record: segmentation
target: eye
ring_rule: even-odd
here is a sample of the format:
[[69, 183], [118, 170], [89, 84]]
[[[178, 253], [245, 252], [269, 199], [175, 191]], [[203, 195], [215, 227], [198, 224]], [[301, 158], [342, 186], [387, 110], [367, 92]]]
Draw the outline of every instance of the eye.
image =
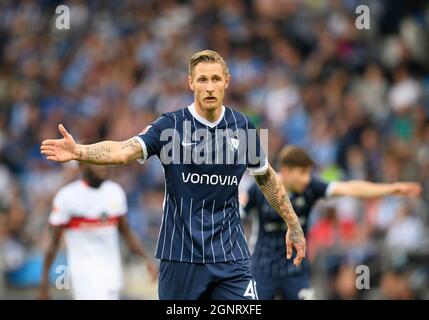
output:
[[200, 79], [199, 77], [197, 81], [201, 83], [208, 81], [207, 80], [205, 77], [201, 77]]

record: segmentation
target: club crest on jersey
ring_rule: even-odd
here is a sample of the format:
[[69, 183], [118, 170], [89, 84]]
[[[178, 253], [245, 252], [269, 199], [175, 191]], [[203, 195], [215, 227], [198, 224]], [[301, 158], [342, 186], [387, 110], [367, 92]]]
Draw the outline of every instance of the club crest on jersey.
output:
[[302, 207], [305, 206], [306, 202], [304, 197], [300, 196], [293, 200], [294, 204], [298, 207]]
[[139, 134], [140, 135], [146, 134], [148, 130], [153, 126], [151, 125], [149, 125], [145, 127]]
[[106, 212], [102, 212], [100, 216], [100, 221], [104, 223], [105, 222], [108, 220], [108, 216]]
[[239, 146], [239, 140], [234, 138], [229, 138], [228, 141], [229, 146], [232, 151], [234, 151], [238, 150]]

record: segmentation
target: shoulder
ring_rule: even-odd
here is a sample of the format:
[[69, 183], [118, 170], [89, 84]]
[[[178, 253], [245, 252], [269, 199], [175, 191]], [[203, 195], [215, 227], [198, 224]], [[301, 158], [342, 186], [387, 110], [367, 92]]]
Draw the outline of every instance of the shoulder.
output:
[[83, 188], [84, 185], [82, 180], [79, 179], [69, 183], [60, 188], [57, 194], [67, 194], [72, 193]]
[[174, 123], [177, 118], [177, 111], [175, 112], [170, 112], [161, 114], [149, 127], [153, 126], [161, 130], [174, 127]]
[[110, 180], [107, 180], [103, 182], [102, 188], [107, 191], [114, 194], [125, 195], [125, 191], [124, 190], [120, 184], [114, 181]]
[[161, 117], [163, 116], [164, 117], [173, 123], [175, 122], [173, 121], [184, 121], [182, 120], [186, 119], [186, 111], [188, 107], [184, 107], [177, 110], [165, 113], [162, 114]]
[[83, 185], [81, 180], [77, 180], [72, 182], [71, 182], [60, 188], [57, 192], [54, 197], [54, 201], [66, 201], [70, 198], [76, 196], [77, 193], [82, 189]]
[[308, 187], [306, 188], [319, 196], [325, 196], [329, 183], [326, 182], [321, 179], [313, 176]]
[[239, 128], [243, 128], [246, 129], [252, 127], [253, 125], [249, 119], [245, 114], [230, 107], [225, 107], [225, 119], [229, 122], [235, 122]]

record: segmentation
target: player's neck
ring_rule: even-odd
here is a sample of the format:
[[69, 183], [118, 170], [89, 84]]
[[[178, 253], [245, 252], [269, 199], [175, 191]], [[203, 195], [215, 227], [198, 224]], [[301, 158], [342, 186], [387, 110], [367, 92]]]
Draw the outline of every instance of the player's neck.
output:
[[220, 118], [222, 111], [222, 104], [218, 105], [220, 106], [212, 110], [205, 110], [196, 102], [194, 103], [195, 107], [195, 110], [198, 114], [200, 116], [209, 122], [215, 122]]
[[82, 181], [86, 186], [91, 188], [98, 189], [104, 181], [104, 180], [93, 179], [83, 178]]

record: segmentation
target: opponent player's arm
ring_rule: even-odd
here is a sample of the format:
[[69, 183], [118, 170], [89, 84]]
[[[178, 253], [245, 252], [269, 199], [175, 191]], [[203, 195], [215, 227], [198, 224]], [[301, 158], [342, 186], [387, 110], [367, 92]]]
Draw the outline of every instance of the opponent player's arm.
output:
[[141, 243], [135, 234], [130, 228], [126, 216], [120, 216], [118, 228], [120, 233], [124, 239], [131, 251], [139, 255], [146, 261], [149, 272], [153, 281], [157, 277], [157, 268], [148, 254], [146, 249]]
[[43, 265], [42, 274], [41, 284], [39, 290], [38, 299], [49, 299], [49, 271], [51, 266], [55, 259], [59, 246], [61, 238], [63, 231], [63, 226], [53, 226], [51, 232], [48, 247], [44, 257], [44, 261]]
[[339, 182], [335, 182], [332, 186], [330, 196], [348, 196], [364, 198], [380, 197], [390, 195], [417, 196], [421, 193], [421, 185], [417, 183], [408, 182], [386, 183], [375, 183], [364, 181], [360, 181], [356, 180], [356, 181]]
[[45, 155], [48, 160], [63, 162], [74, 160], [100, 165], [107, 165], [112, 164], [114, 165], [125, 164], [142, 157], [143, 150], [140, 144], [135, 138], [131, 138], [125, 141], [105, 141], [93, 144], [86, 145], [78, 144], [74, 141], [73, 137], [67, 131], [61, 123], [58, 127], [63, 137], [62, 139], [48, 139], [43, 141], [41, 147], [41, 153]]
[[299, 265], [301, 261], [305, 256], [306, 244], [304, 235], [298, 218], [295, 212], [283, 185], [280, 178], [271, 166], [269, 165], [266, 173], [261, 175], [256, 175], [255, 178], [256, 182], [259, 186], [265, 197], [270, 204], [283, 219], [288, 227], [286, 238], [287, 257], [290, 258], [292, 254], [292, 244], [298, 252], [293, 264]]

